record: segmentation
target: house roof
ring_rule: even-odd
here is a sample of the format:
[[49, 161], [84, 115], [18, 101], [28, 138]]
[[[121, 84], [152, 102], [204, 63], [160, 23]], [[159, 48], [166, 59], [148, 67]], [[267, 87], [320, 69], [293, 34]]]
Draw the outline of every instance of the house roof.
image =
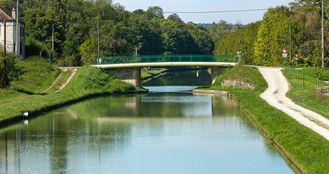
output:
[[0, 20], [14, 20], [14, 18], [13, 18], [9, 15], [0, 7]]

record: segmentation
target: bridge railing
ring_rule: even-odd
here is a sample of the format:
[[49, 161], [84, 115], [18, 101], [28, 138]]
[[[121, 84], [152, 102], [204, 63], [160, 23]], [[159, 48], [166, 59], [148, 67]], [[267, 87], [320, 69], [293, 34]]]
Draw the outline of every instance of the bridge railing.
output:
[[97, 58], [95, 64], [119, 64], [138, 63], [147, 63], [168, 62], [237, 62], [237, 60], [236, 56], [232, 55], [154, 55], [150, 56], [126, 56], [106, 57], [101, 57]]

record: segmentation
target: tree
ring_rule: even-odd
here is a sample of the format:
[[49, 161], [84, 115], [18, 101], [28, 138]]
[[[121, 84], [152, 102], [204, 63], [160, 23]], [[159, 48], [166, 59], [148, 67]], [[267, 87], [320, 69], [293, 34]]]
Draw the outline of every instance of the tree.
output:
[[149, 19], [150, 18], [156, 18], [163, 19], [164, 17], [162, 8], [157, 6], [152, 6], [154, 7], [149, 7], [146, 12]]
[[131, 16], [129, 20], [129, 24], [131, 29], [131, 33], [133, 33], [132, 39], [133, 38], [132, 44], [133, 44], [138, 54], [143, 55], [158, 55], [163, 53], [163, 44], [161, 36], [161, 31], [156, 23], [152, 23], [148, 21], [146, 17], [142, 16]]
[[278, 65], [282, 62], [281, 55], [281, 50], [285, 48], [289, 48], [289, 33], [289, 12], [287, 8], [283, 7], [277, 7], [279, 8], [270, 9], [265, 15], [260, 26], [257, 36], [257, 40], [255, 44], [255, 63], [262, 65]]
[[235, 31], [243, 27], [238, 24], [229, 24], [225, 21], [221, 20], [220, 22], [211, 24], [208, 29], [210, 34], [215, 42], [219, 40], [224, 34], [233, 31]]
[[211, 36], [207, 30], [202, 28], [195, 24], [191, 23], [187, 23], [186, 26], [194, 41], [192, 44], [194, 43], [196, 48], [195, 53], [196, 54], [212, 54], [214, 50], [215, 45], [213, 40]]
[[176, 22], [178, 21], [168, 20], [164, 20], [161, 22], [162, 34], [162, 38], [164, 45], [164, 51], [173, 54], [192, 54], [196, 53], [196, 49], [195, 44], [193, 38], [189, 32], [188, 31], [184, 23]]
[[[15, 70], [15, 65], [17, 61], [17, 57], [13, 54], [9, 54], [5, 55], [4, 54], [1, 50], [0, 52], [0, 88], [5, 88], [10, 86], [10, 82], [14, 79], [16, 71]], [[4, 48], [0, 48], [2, 51], [3, 49]]]
[[223, 34], [223, 35], [216, 43], [215, 55], [216, 54], [220, 55], [223, 54], [236, 55], [238, 51], [240, 52], [241, 56], [243, 62], [247, 64], [253, 64], [254, 60], [254, 47], [258, 30], [260, 24], [259, 22], [257, 23], [252, 23], [245, 26], [240, 29], [231, 31]]
[[177, 22], [183, 23], [183, 20], [180, 18], [178, 14], [174, 13], [174, 14], [169, 15], [167, 19], [169, 20], [173, 20]]
[[83, 44], [79, 47], [80, 54], [81, 56], [81, 60], [83, 65], [89, 65], [93, 63], [96, 60], [97, 56], [97, 48], [96, 41], [91, 38], [90, 38], [86, 40], [85, 40]]

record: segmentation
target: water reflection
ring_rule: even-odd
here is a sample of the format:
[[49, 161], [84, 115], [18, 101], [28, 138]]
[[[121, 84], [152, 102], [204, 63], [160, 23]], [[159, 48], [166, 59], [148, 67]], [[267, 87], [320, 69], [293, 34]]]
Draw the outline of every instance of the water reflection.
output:
[[[192, 70], [185, 69], [181, 70], [172, 70], [168, 72], [165, 76], [161, 76], [161, 78], [159, 78], [153, 79], [144, 83], [143, 86], [177, 86], [175, 85], [184, 86], [209, 86], [211, 83], [211, 76], [208, 70], [209, 69], [204, 69]], [[169, 89], [171, 88], [167, 88], [165, 89]]]
[[131, 95], [104, 97], [90, 100], [57, 110], [46, 115], [29, 121], [28, 125], [19, 124], [0, 130], [0, 173], [115, 173], [126, 174], [171, 173], [188, 173], [197, 174], [210, 173], [293, 173], [284, 161], [264, 140], [244, 116], [233, 101], [225, 98], [202, 96], [194, 96], [190, 93], [159, 93], [155, 92], [145, 95]]

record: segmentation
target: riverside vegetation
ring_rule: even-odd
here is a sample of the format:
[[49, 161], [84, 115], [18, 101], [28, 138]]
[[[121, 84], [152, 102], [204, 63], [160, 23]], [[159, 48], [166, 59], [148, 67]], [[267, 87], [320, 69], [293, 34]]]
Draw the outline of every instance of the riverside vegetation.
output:
[[288, 93], [288, 97], [298, 104], [304, 107], [314, 111], [328, 118], [329, 120], [329, 96], [325, 96], [320, 93], [317, 93], [317, 86], [329, 86], [329, 84], [324, 83], [324, 81], [329, 81], [329, 69], [323, 69], [318, 80], [316, 74], [316, 68], [305, 67], [299, 70], [298, 71], [294, 68], [287, 68], [283, 70], [284, 75], [287, 77], [291, 85], [291, 89]]
[[[266, 82], [256, 68], [241, 66], [240, 66], [227, 70], [224, 74], [218, 76], [215, 84], [210, 88], [213, 89], [226, 90], [230, 92], [240, 105], [243, 108], [248, 112], [250, 116], [260, 128], [270, 142], [274, 142], [295, 165], [297, 172], [315, 174], [322, 173], [327, 173], [329, 170], [329, 142], [311, 130], [301, 125], [297, 122], [280, 111], [268, 105], [265, 101], [260, 98], [260, 94], [267, 88]], [[222, 80], [235, 80], [249, 83], [255, 86], [255, 90], [247, 89], [243, 89], [231, 87], [221, 87]]]
[[[84, 67], [80, 68], [75, 76], [63, 90], [56, 92], [42, 93], [50, 87], [57, 77], [61, 74], [66, 77], [65, 72], [58, 69], [44, 60], [35, 58], [35, 59], [28, 60], [18, 63], [17, 68], [21, 73], [17, 75], [16, 79], [12, 81], [11, 88], [4, 89], [0, 89], [0, 122], [6, 120], [14, 118], [22, 114], [22, 112], [38, 112], [46, 109], [50, 107], [59, 106], [88, 96], [107, 93], [119, 93], [135, 91], [135, 88], [131, 85], [125, 83], [110, 76], [99, 69], [91, 67]], [[55, 83], [63, 83], [67, 78], [60, 78]]]

